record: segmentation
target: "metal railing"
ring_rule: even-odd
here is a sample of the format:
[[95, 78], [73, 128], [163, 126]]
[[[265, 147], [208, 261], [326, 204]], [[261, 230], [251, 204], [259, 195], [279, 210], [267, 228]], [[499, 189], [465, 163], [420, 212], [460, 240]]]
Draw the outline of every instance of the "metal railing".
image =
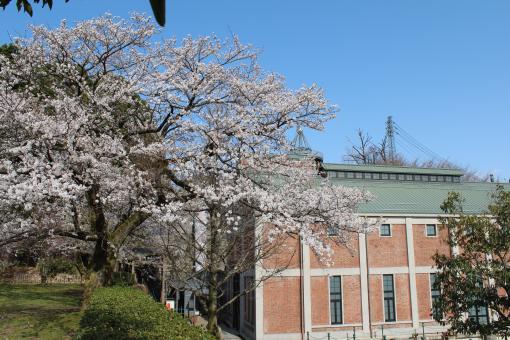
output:
[[[330, 332], [320, 336], [306, 331], [306, 340], [345, 340], [378, 339], [386, 340], [395, 338], [402, 339], [408, 338], [410, 340], [444, 339], [449, 338], [443, 332], [426, 332], [425, 323], [421, 321], [419, 330], [415, 329], [413, 333], [409, 335], [399, 334], [392, 334], [390, 335], [384, 334], [385, 329], [383, 324], [374, 332], [375, 336], [370, 337], [356, 334], [356, 327], [353, 327], [351, 332], [345, 329], [334, 332], [343, 332], [345, 335], [334, 335]], [[481, 337], [477, 335], [466, 335], [460, 337], [456, 335], [455, 339], [463, 339], [470, 340], [481, 339]], [[325, 332], [316, 332], [320, 334]]]

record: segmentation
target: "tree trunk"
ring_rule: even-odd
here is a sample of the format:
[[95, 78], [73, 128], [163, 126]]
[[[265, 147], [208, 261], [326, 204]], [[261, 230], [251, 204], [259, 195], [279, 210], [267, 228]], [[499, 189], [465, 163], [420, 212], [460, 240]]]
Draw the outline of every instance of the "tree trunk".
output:
[[217, 299], [218, 283], [218, 253], [219, 249], [218, 230], [221, 223], [214, 209], [212, 209], [209, 223], [209, 247], [208, 251], [209, 269], [209, 287], [207, 306], [208, 321], [207, 330], [218, 339], [224, 339], [218, 325], [218, 303]]
[[109, 249], [109, 242], [105, 234], [99, 236], [98, 240], [96, 242], [93, 254], [89, 267], [92, 271], [98, 273], [101, 284], [107, 286], [111, 284], [112, 280], [113, 273], [114, 267], [111, 262], [115, 260], [114, 259], [111, 249]]
[[87, 200], [89, 208], [89, 217], [90, 229], [97, 237], [97, 239], [92, 257], [88, 264], [87, 268], [98, 274], [100, 283], [107, 286], [112, 284], [113, 273], [116, 269], [116, 258], [115, 253], [124, 243], [133, 230], [145, 221], [150, 215], [142, 212], [135, 212], [114, 227], [112, 231], [109, 232], [101, 200], [98, 196], [99, 186], [94, 183], [87, 193]]
[[114, 257], [111, 251], [109, 243], [107, 225], [102, 205], [97, 196], [99, 189], [98, 185], [93, 185], [88, 193], [88, 203], [91, 210], [90, 213], [90, 222], [91, 228], [97, 236], [97, 240], [95, 245], [94, 252], [88, 267], [99, 274], [99, 279], [101, 284], [107, 286], [112, 283], [112, 275], [114, 268], [112, 265], [112, 261]]
[[218, 325], [217, 308], [217, 273], [211, 274], [209, 285], [208, 304], [207, 309], [208, 307], [208, 319], [207, 330], [212, 334], [218, 339], [223, 339], [222, 335]]

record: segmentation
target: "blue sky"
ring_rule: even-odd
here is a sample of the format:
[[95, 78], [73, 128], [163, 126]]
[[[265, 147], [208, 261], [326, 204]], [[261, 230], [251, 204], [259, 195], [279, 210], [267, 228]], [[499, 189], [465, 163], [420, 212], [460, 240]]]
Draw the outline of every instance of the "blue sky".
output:
[[[435, 0], [419, 1], [397, 0], [374, 1], [358, 0], [254, 0], [250, 1], [220, 0], [167, 0], [167, 23], [162, 35], [181, 37], [217, 34], [220, 38], [236, 33], [244, 43], [251, 43], [262, 50], [261, 63], [265, 69], [283, 74], [292, 89], [304, 84], [316, 83], [323, 87], [329, 100], [341, 108], [337, 118], [327, 124], [325, 131], [318, 133], [306, 132], [310, 146], [324, 153], [326, 161], [339, 162], [359, 127], [379, 139], [383, 136], [386, 117], [391, 114], [399, 125], [419, 141], [443, 157], [483, 173], [493, 173], [504, 181], [510, 178], [510, 98], [510, 1]], [[148, 0], [124, 1], [71, 0], [66, 4], [61, 0], [56, 0], [52, 12], [36, 4], [33, 18], [17, 13], [14, 5], [0, 13], [0, 42], [8, 42], [11, 36], [26, 35], [26, 24], [33, 23], [54, 26], [64, 17], [70, 22], [97, 16], [107, 11], [124, 18], [132, 11], [151, 13]], [[422, 156], [419, 152], [409, 152], [396, 146], [411, 157]]]

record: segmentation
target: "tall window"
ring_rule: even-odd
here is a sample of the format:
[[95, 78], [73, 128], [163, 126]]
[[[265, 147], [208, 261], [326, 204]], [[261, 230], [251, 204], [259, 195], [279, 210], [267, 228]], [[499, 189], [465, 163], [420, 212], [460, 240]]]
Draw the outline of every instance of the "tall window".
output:
[[341, 280], [341, 276], [330, 276], [330, 306], [331, 324], [342, 324], [342, 295]]
[[380, 229], [380, 236], [391, 236], [391, 225], [389, 224], [381, 224]]
[[442, 316], [439, 313], [436, 307], [435, 306], [440, 296], [440, 287], [438, 286], [437, 279], [437, 274], [435, 273], [431, 273], [430, 276], [431, 301], [432, 303], [432, 315], [434, 319], [441, 319]]
[[[472, 321], [481, 325], [485, 325], [488, 324], [488, 310], [487, 306], [483, 305], [483, 303], [478, 303], [475, 300], [475, 304], [468, 310], [469, 319]], [[478, 286], [482, 286], [483, 284], [481, 280], [477, 283]]]
[[[245, 297], [244, 310], [244, 320], [248, 323], [252, 325], [254, 325], [255, 321], [255, 301], [254, 294], [255, 294], [254, 290], [252, 290], [245, 294], [244, 299]], [[252, 287], [254, 283], [252, 277], [245, 276], [244, 279], [245, 289], [248, 289]]]
[[384, 313], [386, 322], [391, 322], [396, 321], [395, 312], [395, 296], [393, 276], [392, 274], [384, 274], [383, 277], [383, 282], [384, 304]]

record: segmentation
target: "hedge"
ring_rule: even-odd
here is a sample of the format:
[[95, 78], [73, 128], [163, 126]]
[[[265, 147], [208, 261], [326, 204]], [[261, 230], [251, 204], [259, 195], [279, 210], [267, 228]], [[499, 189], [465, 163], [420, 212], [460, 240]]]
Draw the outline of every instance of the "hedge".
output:
[[80, 329], [76, 339], [161, 339], [190, 340], [214, 340], [213, 336], [202, 328], [190, 325], [187, 320], [178, 315], [171, 314], [160, 304], [155, 302], [151, 297], [136, 288], [115, 286], [106, 288], [97, 288], [92, 292], [80, 323]]

